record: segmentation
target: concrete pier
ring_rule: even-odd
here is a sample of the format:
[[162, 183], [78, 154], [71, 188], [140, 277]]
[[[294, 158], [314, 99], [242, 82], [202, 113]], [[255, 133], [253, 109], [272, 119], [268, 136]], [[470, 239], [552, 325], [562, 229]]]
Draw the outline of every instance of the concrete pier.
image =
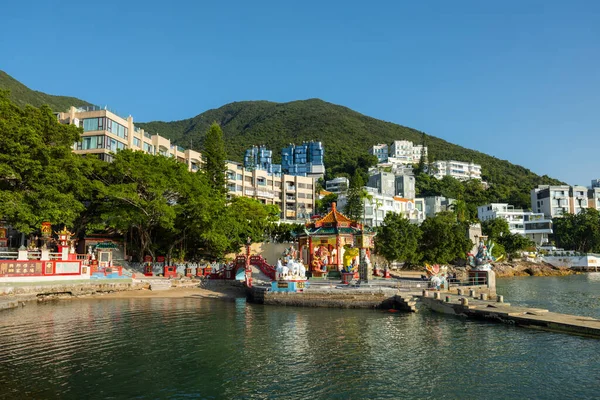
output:
[[264, 287], [253, 287], [248, 290], [247, 301], [258, 304], [291, 306], [335, 308], [349, 308], [394, 309], [409, 312], [416, 312], [416, 301], [412, 294], [400, 292], [396, 289], [383, 287], [363, 287], [349, 288], [332, 286], [332, 287], [309, 288], [301, 292], [273, 292]]
[[503, 297], [499, 296], [494, 300], [478, 299], [471, 297], [452, 295], [447, 301], [436, 298], [420, 296], [422, 303], [433, 310], [442, 313], [511, 324], [518, 326], [544, 330], [582, 335], [600, 338], [600, 320], [588, 317], [556, 313], [543, 309], [514, 306], [503, 302]]

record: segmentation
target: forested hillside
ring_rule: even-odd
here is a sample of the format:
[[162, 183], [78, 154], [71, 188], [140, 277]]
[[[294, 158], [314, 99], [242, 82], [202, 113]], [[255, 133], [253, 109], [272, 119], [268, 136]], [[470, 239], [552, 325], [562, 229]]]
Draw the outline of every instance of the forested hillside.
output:
[[[203, 150], [205, 134], [212, 122], [217, 121], [223, 129], [228, 159], [239, 161], [243, 159], [244, 150], [253, 145], [263, 144], [274, 151], [274, 161], [279, 162], [281, 148], [291, 143], [313, 140], [322, 141], [325, 147], [325, 161], [329, 178], [341, 173], [351, 174], [355, 169], [364, 167], [370, 163], [367, 153], [369, 147], [378, 143], [390, 143], [394, 140], [406, 139], [419, 144], [424, 141], [429, 149], [430, 160], [447, 160], [472, 161], [482, 165], [483, 179], [491, 185], [490, 190], [473, 196], [465, 196], [464, 200], [479, 203], [483, 201], [507, 201], [517, 206], [529, 208], [529, 191], [539, 184], [557, 184], [562, 183], [545, 175], [539, 176], [525, 168], [471, 149], [462, 147], [411, 128], [365, 116], [348, 108], [316, 99], [310, 99], [285, 103], [277, 103], [266, 101], [248, 101], [231, 103], [216, 109], [209, 110], [189, 119], [170, 122], [156, 121], [136, 124], [151, 133], [159, 133], [182, 147]], [[47, 104], [55, 111], [66, 110], [69, 106], [89, 105], [86, 101], [71, 97], [50, 95], [30, 89], [4, 72], [0, 70], [0, 89], [10, 89], [10, 99], [19, 105], [30, 104], [36, 106]], [[450, 196], [457, 194], [455, 190], [420, 177], [417, 183], [423, 194], [442, 194]]]
[[216, 120], [223, 128], [229, 158], [241, 162], [245, 148], [254, 145], [265, 144], [274, 151], [274, 159], [278, 161], [280, 149], [288, 144], [311, 140], [319, 140], [323, 142], [326, 152], [325, 160], [329, 178], [336, 172], [352, 170], [352, 166], [360, 166], [360, 161], [365, 158], [369, 147], [378, 143], [390, 143], [394, 140], [406, 139], [419, 144], [424, 140], [429, 149], [430, 159], [441, 160], [452, 159], [462, 161], [472, 161], [482, 165], [483, 179], [495, 187], [489, 201], [511, 201], [517, 206], [528, 207], [530, 189], [540, 184], [559, 184], [560, 182], [547, 176], [539, 176], [525, 168], [471, 149], [462, 147], [414, 129], [368, 117], [345, 107], [316, 99], [283, 103], [277, 103], [265, 101], [251, 101], [231, 103], [217, 109], [210, 110], [189, 119], [170, 122], [153, 122], [138, 124], [148, 130], [170, 138], [181, 146], [189, 147], [191, 142], [194, 148], [201, 149], [205, 133], [211, 123]]
[[41, 92], [33, 90], [24, 85], [9, 75], [5, 72], [0, 70], [0, 89], [6, 89], [10, 90], [10, 99], [18, 105], [21, 106], [28, 104], [38, 107], [45, 104], [49, 106], [54, 111], [65, 111], [71, 106], [91, 105], [92, 104], [80, 99], [72, 97], [51, 95]]

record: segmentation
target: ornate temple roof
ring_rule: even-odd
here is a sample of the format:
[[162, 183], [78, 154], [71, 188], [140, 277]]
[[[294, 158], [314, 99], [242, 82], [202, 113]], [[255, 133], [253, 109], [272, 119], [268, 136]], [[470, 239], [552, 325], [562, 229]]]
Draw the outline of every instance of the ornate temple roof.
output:
[[338, 226], [348, 226], [353, 223], [358, 224], [354, 221], [353, 221], [341, 213], [337, 211], [336, 204], [334, 201], [332, 204], [332, 209], [329, 213], [319, 220], [315, 221], [315, 226], [318, 227], [328, 224], [334, 223]]
[[347, 234], [345, 235], [360, 234], [363, 230], [363, 225], [357, 222], [352, 220], [341, 213], [337, 211], [336, 204], [335, 201], [332, 205], [332, 210], [326, 215], [320, 219], [312, 223], [306, 224], [305, 235], [332, 235]]

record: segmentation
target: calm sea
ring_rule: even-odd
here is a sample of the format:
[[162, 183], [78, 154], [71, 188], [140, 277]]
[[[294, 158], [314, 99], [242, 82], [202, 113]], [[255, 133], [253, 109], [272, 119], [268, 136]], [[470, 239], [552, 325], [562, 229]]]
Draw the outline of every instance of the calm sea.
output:
[[[243, 298], [232, 302], [204, 299], [88, 299], [32, 305], [0, 313], [0, 399], [406, 399], [600, 399], [600, 340], [532, 330], [435, 314], [423, 310], [415, 315], [380, 311], [289, 308], [245, 304]], [[600, 317], [600, 276], [580, 275], [561, 278], [520, 278], [499, 280], [499, 291], [511, 302]]]

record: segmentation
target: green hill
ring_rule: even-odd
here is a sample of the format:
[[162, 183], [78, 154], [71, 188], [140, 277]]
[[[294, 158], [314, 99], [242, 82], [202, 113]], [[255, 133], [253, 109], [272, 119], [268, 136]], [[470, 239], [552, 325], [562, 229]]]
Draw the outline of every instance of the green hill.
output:
[[[561, 184], [558, 180], [545, 176], [539, 176], [525, 168], [480, 152], [459, 146], [410, 128], [366, 116], [347, 108], [317, 99], [310, 99], [285, 103], [262, 101], [248, 101], [231, 103], [184, 120], [169, 122], [156, 121], [136, 124], [149, 132], [161, 134], [180, 146], [202, 150], [205, 133], [212, 122], [217, 121], [223, 128], [229, 159], [242, 161], [245, 149], [253, 145], [263, 144], [274, 151], [274, 161], [279, 162], [281, 148], [291, 143], [313, 140], [322, 141], [325, 147], [325, 161], [329, 178], [342, 171], [350, 172], [366, 158], [369, 147], [378, 143], [390, 143], [395, 140], [409, 140], [415, 143], [421, 143], [424, 137], [429, 150], [430, 159], [469, 161], [482, 165], [483, 179], [492, 185], [485, 194], [477, 193], [471, 196], [472, 202], [480, 204], [484, 201], [505, 201], [521, 207], [529, 208], [529, 191], [539, 184]], [[11, 99], [20, 105], [30, 104], [36, 106], [47, 104], [56, 111], [66, 110], [71, 105], [90, 105], [90, 103], [76, 98], [50, 95], [30, 89], [4, 72], [0, 70], [0, 89], [10, 89]], [[446, 185], [435, 185], [420, 179], [417, 186], [428, 194], [439, 193], [454, 197], [455, 190], [448, 190]]]
[[44, 104], [48, 105], [55, 111], [65, 111], [71, 106], [92, 105], [92, 104], [80, 99], [72, 97], [60, 96], [51, 95], [30, 89], [9, 75], [5, 72], [0, 70], [0, 89], [6, 89], [10, 90], [10, 99], [17, 104], [21, 106], [28, 104], [38, 107]]
[[[227, 104], [217, 109], [209, 110], [190, 119], [170, 122], [151, 122], [138, 124], [148, 131], [157, 132], [184, 147], [192, 146], [201, 150], [205, 132], [214, 120], [223, 128], [229, 159], [243, 161], [244, 150], [253, 145], [264, 144], [274, 151], [274, 159], [279, 160], [281, 148], [288, 144], [311, 140], [321, 140], [325, 148], [325, 161], [328, 171], [339, 170], [340, 165], [366, 155], [369, 147], [378, 143], [390, 143], [395, 140], [409, 140], [415, 143], [422, 143], [423, 132], [396, 124], [379, 120], [363, 115], [348, 108], [316, 99], [278, 103], [264, 101], [249, 101]], [[430, 135], [424, 135], [431, 159], [441, 160], [472, 161], [482, 166], [483, 179], [492, 185], [494, 194], [489, 195], [490, 201], [511, 201], [516, 206], [529, 207], [529, 191], [539, 184], [559, 184], [560, 181], [544, 176], [539, 176], [524, 167], [469, 149], [448, 142]]]

